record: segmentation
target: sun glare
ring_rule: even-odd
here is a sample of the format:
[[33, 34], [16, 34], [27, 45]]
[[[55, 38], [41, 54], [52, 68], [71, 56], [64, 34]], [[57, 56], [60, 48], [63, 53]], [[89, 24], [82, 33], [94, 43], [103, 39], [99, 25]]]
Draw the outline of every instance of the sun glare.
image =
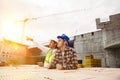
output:
[[22, 25], [14, 22], [8, 21], [7, 21], [3, 23], [3, 30], [2, 28], [3, 32], [3, 37], [10, 40], [18, 42], [20, 42], [21, 38], [22, 29]]

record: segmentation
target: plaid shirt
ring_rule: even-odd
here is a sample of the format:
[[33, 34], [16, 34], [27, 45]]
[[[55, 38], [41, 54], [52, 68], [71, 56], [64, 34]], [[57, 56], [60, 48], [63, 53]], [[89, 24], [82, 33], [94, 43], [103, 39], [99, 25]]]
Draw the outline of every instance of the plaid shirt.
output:
[[55, 57], [52, 62], [52, 64], [55, 68], [56, 66], [56, 64], [61, 64], [62, 65], [64, 69], [68, 70], [73, 69], [77, 69], [77, 65], [78, 63], [76, 53], [72, 48], [68, 47], [67, 47], [64, 52], [64, 54], [62, 54], [62, 51], [58, 49], [56, 53]]

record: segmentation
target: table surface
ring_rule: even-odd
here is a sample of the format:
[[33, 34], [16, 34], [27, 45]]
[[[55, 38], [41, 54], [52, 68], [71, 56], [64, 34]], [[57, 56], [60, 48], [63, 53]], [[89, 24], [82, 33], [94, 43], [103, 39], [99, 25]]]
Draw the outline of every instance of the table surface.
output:
[[36, 65], [19, 65], [21, 66], [13, 67], [12, 66], [6, 67], [0, 67], [0, 80], [120, 80], [120, 68], [80, 68], [76, 70], [65, 70], [49, 69], [45, 69], [47, 68], [40, 67]]

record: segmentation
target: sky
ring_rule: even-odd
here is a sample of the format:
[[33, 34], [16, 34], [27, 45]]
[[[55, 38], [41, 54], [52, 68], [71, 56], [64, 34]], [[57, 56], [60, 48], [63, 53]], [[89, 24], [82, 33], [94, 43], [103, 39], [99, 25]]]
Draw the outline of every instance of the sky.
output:
[[[101, 21], [107, 21], [109, 20], [109, 16], [115, 14], [120, 13], [120, 4], [119, 6], [120, 0], [0, 0], [0, 14], [1, 12], [0, 19], [0, 34], [2, 34], [2, 38], [4, 33], [3, 33], [6, 23], [9, 27], [10, 28], [7, 27], [8, 31], [7, 29], [6, 33], [9, 32], [6, 36], [11, 39], [15, 40], [19, 42], [21, 38], [17, 38], [17, 36], [22, 34], [19, 33], [19, 35], [17, 30], [11, 30], [11, 29], [15, 29], [10, 26], [9, 21], [14, 22], [16, 21], [16, 25], [19, 25], [19, 27], [23, 27], [23, 23], [18, 21], [28, 18], [30, 19], [26, 22], [24, 30], [24, 35], [27, 35], [33, 38], [36, 42], [43, 43], [47, 42], [51, 39], [56, 39], [56, 36], [63, 34], [65, 34], [69, 36], [70, 37], [76, 35], [78, 35], [94, 31], [96, 31], [96, 24], [95, 19], [100, 17]], [[29, 18], [34, 18], [36, 19], [32, 20]], [[22, 32], [22, 30], [20, 29], [18, 30]], [[12, 32], [11, 36], [9, 33], [11, 33], [11, 31]]]

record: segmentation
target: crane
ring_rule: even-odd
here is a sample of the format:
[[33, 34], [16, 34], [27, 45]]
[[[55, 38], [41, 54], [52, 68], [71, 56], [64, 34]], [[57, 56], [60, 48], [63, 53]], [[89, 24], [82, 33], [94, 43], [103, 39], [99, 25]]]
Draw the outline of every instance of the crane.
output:
[[[22, 22], [23, 24], [22, 29], [21, 40], [21, 44], [23, 42], [24, 34], [24, 30], [26, 26], [26, 23], [31, 20], [37, 20], [37, 18], [24, 18], [26, 19], [15, 21], [16, 22]], [[32, 39], [31, 38], [31, 40], [32, 40]]]
[[54, 16], [63, 15], [77, 12], [83, 11], [85, 9], [77, 9], [79, 10], [65, 11], [67, 12], [57, 13], [51, 14], [39, 17], [33, 18], [24, 18], [26, 19], [15, 21], [18, 22], [23, 22], [22, 33], [21, 37], [22, 35], [21, 39], [21, 43], [23, 40], [24, 34], [24, 30], [26, 23], [27, 22], [31, 20], [36, 20], [42, 18]]

